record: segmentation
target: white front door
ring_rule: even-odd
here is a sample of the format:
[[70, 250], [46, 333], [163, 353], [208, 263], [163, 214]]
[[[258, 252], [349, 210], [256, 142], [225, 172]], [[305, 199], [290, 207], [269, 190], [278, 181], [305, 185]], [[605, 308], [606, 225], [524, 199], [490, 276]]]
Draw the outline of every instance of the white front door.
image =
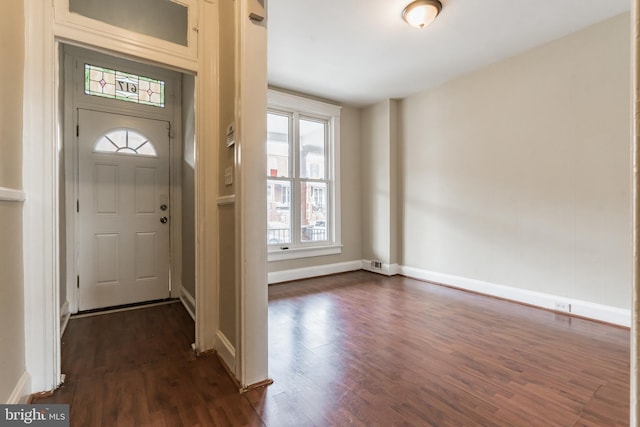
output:
[[95, 111], [78, 109], [79, 136], [79, 187], [78, 214], [79, 222], [78, 264], [79, 310], [87, 310], [167, 298], [169, 294], [169, 122]]

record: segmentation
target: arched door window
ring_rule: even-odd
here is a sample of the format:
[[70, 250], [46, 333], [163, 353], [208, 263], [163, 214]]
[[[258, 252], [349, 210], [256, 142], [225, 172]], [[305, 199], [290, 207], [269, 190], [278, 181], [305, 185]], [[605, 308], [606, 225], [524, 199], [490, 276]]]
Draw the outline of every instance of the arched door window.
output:
[[100, 153], [129, 154], [127, 155], [157, 156], [157, 152], [151, 141], [143, 135], [131, 129], [118, 129], [110, 132], [101, 137], [95, 144], [94, 151]]

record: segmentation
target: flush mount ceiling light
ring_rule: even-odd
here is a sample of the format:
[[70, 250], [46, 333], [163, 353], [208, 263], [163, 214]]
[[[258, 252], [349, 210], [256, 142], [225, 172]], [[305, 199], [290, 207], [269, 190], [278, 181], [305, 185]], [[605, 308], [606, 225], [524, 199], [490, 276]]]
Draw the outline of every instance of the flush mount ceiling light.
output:
[[417, 28], [423, 28], [429, 25], [438, 15], [442, 8], [441, 2], [437, 0], [416, 0], [409, 4], [404, 10], [402, 14], [403, 18], [408, 24]]

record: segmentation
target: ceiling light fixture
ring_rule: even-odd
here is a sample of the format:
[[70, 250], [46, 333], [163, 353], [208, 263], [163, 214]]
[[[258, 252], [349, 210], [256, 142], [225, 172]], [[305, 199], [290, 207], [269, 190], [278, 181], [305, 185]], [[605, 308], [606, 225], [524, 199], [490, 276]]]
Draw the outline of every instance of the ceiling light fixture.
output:
[[419, 28], [423, 28], [429, 25], [439, 14], [442, 8], [441, 2], [437, 0], [416, 0], [409, 4], [404, 10], [402, 14], [403, 19], [410, 25]]

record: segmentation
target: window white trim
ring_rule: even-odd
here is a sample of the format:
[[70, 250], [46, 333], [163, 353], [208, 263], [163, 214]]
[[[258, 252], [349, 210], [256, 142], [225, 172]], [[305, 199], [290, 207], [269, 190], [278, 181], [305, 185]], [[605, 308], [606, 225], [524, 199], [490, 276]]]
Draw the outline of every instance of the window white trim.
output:
[[[329, 240], [325, 243], [315, 242], [284, 244], [277, 246], [268, 246], [268, 261], [274, 261], [337, 254], [341, 253], [342, 247], [341, 241], [340, 178], [340, 121], [341, 107], [336, 105], [270, 89], [268, 93], [268, 109], [284, 113], [296, 113], [301, 117], [307, 116], [326, 120], [328, 125], [327, 145], [328, 150], [327, 169], [328, 192], [327, 197], [328, 213], [330, 217], [328, 233]], [[295, 201], [291, 200], [292, 215], [299, 216], [299, 207], [294, 205]], [[293, 150], [289, 156], [297, 156], [297, 150]], [[300, 231], [292, 229], [293, 236]], [[291, 226], [295, 229], [296, 220]], [[295, 134], [293, 139], [297, 141], [297, 137]]]
[[284, 250], [281, 249], [277, 250], [270, 250], [268, 253], [268, 261], [279, 261], [293, 259], [312, 257], [339, 254], [341, 253], [343, 245], [339, 244], [329, 244], [331, 245], [313, 246], [297, 246]]

